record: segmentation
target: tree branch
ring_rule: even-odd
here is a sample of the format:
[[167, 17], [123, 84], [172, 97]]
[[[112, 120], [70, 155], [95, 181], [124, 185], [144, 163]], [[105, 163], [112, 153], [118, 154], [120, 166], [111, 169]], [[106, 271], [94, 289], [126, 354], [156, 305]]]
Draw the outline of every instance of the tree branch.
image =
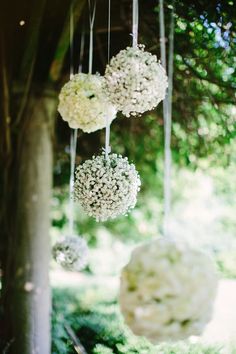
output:
[[194, 75], [201, 80], [209, 82], [213, 84], [215, 84], [220, 87], [223, 87], [230, 90], [234, 90], [232, 86], [228, 85], [221, 81], [217, 80], [216, 79], [211, 77], [212, 78], [207, 78], [203, 76], [193, 67], [192, 67], [184, 57], [182, 57], [182, 60], [183, 62]]
[[72, 329], [68, 324], [65, 324], [64, 327], [67, 333], [71, 339], [74, 345], [74, 348], [78, 354], [87, 354], [87, 353], [85, 349]]

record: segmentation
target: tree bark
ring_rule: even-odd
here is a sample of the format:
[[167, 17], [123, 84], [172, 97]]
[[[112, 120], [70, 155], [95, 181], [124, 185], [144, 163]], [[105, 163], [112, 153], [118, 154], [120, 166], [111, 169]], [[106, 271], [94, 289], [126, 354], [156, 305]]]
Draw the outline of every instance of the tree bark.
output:
[[50, 209], [52, 174], [52, 131], [56, 107], [54, 98], [31, 96], [25, 112], [24, 123], [19, 134], [15, 176], [12, 180], [15, 186], [11, 186], [15, 193], [12, 209], [13, 217], [8, 214], [14, 225], [12, 234], [8, 234], [7, 253], [3, 266], [2, 294], [4, 298], [5, 324], [7, 331], [8, 352], [16, 354], [50, 354], [50, 320], [51, 302], [49, 281], [50, 241], [49, 235], [50, 219]]

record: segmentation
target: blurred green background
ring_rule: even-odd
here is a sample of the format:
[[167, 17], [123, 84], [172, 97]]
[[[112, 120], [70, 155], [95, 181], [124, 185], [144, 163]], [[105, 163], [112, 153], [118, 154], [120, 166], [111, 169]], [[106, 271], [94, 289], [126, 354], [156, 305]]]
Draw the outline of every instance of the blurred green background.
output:
[[[175, 31], [174, 80], [172, 138], [172, 211], [170, 227], [173, 237], [187, 241], [192, 245], [208, 252], [214, 258], [221, 279], [236, 279], [236, 220], [235, 215], [236, 175], [236, 116], [235, 97], [236, 77], [235, 73], [236, 61], [235, 56], [236, 52], [235, 17], [233, 13], [234, 1], [213, 2], [204, 8], [204, 2], [193, 3], [181, 1], [176, 2]], [[81, 341], [89, 353], [103, 354], [114, 353], [174, 353], [178, 354], [197, 353], [236, 353], [230, 343], [216, 344], [209, 345], [191, 341], [153, 346], [144, 339], [133, 336], [124, 324], [117, 305], [117, 292], [120, 268], [128, 261], [131, 250], [140, 242], [162, 235], [163, 211], [163, 131], [162, 104], [156, 110], [138, 118], [130, 119], [119, 117], [112, 124], [111, 139], [112, 151], [128, 156], [130, 161], [134, 162], [141, 176], [142, 186], [136, 208], [126, 217], [121, 217], [111, 222], [99, 223], [86, 216], [77, 204], [76, 209], [76, 231], [86, 239], [90, 247], [90, 263], [84, 274], [69, 278], [52, 263], [52, 282], [54, 286], [53, 353], [73, 353], [74, 349], [63, 324], [68, 323]], [[57, 128], [58, 134], [56, 162], [54, 172], [54, 196], [52, 202], [52, 215], [53, 223], [51, 231], [52, 241], [55, 242], [59, 236], [68, 234], [68, 203], [69, 155], [68, 136], [64, 136], [65, 125], [58, 117]], [[101, 151], [101, 147], [104, 143], [104, 132], [98, 132], [91, 135], [83, 134], [78, 137], [77, 164]], [[141, 40], [154, 52], [157, 45], [152, 35], [149, 39], [146, 31]], [[151, 13], [157, 26], [158, 7], [154, 6]], [[167, 25], [170, 6], [165, 6]]]

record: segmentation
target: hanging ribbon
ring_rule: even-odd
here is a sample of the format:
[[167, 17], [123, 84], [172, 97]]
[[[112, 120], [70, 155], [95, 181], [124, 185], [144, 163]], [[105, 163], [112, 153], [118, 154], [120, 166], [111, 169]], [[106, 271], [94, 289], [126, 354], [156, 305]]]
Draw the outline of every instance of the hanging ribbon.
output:
[[105, 137], [105, 157], [107, 161], [108, 157], [108, 156], [111, 151], [110, 142], [110, 124], [111, 124], [109, 120], [109, 118], [107, 115], [106, 120]]
[[93, 8], [92, 10], [91, 0], [88, 0], [89, 10], [89, 15], [90, 29], [90, 33], [89, 50], [89, 74], [92, 74], [93, 56], [93, 30], [95, 17], [96, 9], [96, 0], [94, 2]]
[[[96, 10], [96, 0], [94, 2], [93, 8], [92, 10], [91, 0], [88, 0], [89, 10], [90, 31], [89, 53], [89, 74], [92, 74], [93, 54], [93, 30], [95, 18]], [[107, 159], [111, 149], [109, 144], [110, 138], [110, 123], [108, 115], [106, 118], [106, 127], [105, 148], [105, 155], [106, 159]], [[111, 14], [110, 16], [111, 10], [111, 0], [108, 0], [108, 61], [109, 63], [110, 55], [110, 32]]]
[[[107, 161], [108, 157], [108, 156], [111, 151], [110, 142], [110, 127], [111, 123], [108, 116], [106, 116], [106, 120], [105, 137], [105, 157]], [[110, 58], [110, 43], [111, 25], [111, 0], [108, 0], [108, 27], [107, 46], [107, 61], [109, 64]]]
[[74, 74], [73, 55], [74, 57], [74, 44], [73, 40], [74, 30], [74, 24], [73, 7], [73, 3], [71, 3], [70, 8], [70, 36], [69, 34], [70, 40], [70, 73], [70, 78], [71, 80]]
[[110, 47], [111, 31], [111, 0], [108, 0], [108, 33], [107, 42], [108, 40], [107, 49], [107, 63], [109, 63], [110, 59]]
[[133, 47], [136, 47], [138, 44], [138, 19], [139, 15], [138, 6], [138, 0], [133, 0], [133, 12], [132, 19], [133, 23], [132, 24], [132, 32], [133, 44], [132, 42]]
[[[172, 6], [169, 42], [168, 72], [168, 92], [166, 97], [163, 103], [164, 127], [164, 189], [164, 210], [163, 233], [165, 237], [170, 237], [169, 230], [169, 226], [171, 206], [171, 133], [172, 111], [172, 99], [173, 77], [173, 63], [174, 41], [174, 6]], [[163, 0], [159, 0], [159, 12], [160, 34], [161, 59], [163, 67], [166, 69], [166, 54], [164, 16]]]
[[170, 30], [169, 37], [169, 49], [168, 68], [168, 75], [169, 79], [168, 84], [168, 111], [170, 118], [170, 122], [171, 124], [172, 116], [172, 103], [173, 83], [173, 71], [174, 47], [174, 24], [175, 26], [174, 19], [174, 0], [172, 5], [171, 12]]
[[[69, 232], [72, 236], [74, 232], [74, 189], [73, 191], [74, 181], [75, 165], [76, 159], [77, 137], [77, 129], [71, 129], [70, 146], [70, 171], [69, 194]], [[70, 79], [73, 77], [74, 73], [73, 57], [74, 53], [74, 45], [73, 41], [74, 27], [74, 23], [73, 8], [71, 4], [70, 13]], [[81, 36], [79, 63], [78, 72], [82, 72], [82, 63], [84, 52], [84, 28], [83, 28]]]
[[82, 71], [82, 67], [84, 55], [85, 39], [85, 28], [83, 23], [81, 38], [80, 45], [79, 61], [78, 72], [81, 73]]
[[70, 145], [70, 193], [69, 212], [69, 231], [71, 235], [73, 235], [74, 227], [74, 204], [73, 189], [74, 183], [75, 163], [76, 157], [77, 137], [77, 129], [75, 129], [71, 131]]
[[[74, 223], [74, 205], [73, 195], [74, 173], [74, 169], [75, 161], [76, 149], [74, 141], [76, 141], [77, 134], [77, 130], [71, 130], [70, 147], [70, 172], [69, 193], [69, 215], [68, 219], [69, 223], [69, 233], [73, 235]], [[74, 57], [74, 43], [73, 39], [74, 35], [74, 23], [73, 8], [73, 4], [71, 4], [70, 9], [70, 33], [69, 38], [70, 42], [70, 79], [72, 79], [74, 74], [73, 55]]]
[[166, 54], [165, 37], [165, 27], [164, 22], [165, 24], [164, 15], [163, 0], [159, 0], [159, 16], [160, 34], [160, 39], [161, 57], [161, 61], [164, 68], [166, 69]]

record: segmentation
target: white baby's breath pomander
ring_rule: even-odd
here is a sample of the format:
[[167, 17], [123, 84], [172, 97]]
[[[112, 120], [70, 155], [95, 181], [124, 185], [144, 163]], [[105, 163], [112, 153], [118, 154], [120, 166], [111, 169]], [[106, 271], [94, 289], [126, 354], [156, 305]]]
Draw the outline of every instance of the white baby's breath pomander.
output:
[[125, 49], [120, 51], [116, 56], [112, 58], [109, 64], [106, 68], [105, 75], [105, 89], [112, 104], [127, 117], [139, 115], [146, 111], [154, 109], [165, 97], [166, 91], [168, 84], [167, 76], [165, 71], [161, 64], [157, 61], [157, 57], [148, 52], [144, 51], [144, 45], [140, 45], [136, 47], [128, 47]]
[[90, 133], [105, 127], [107, 118], [110, 123], [116, 116], [116, 110], [113, 105], [109, 102], [103, 89], [104, 78], [97, 74], [95, 75], [80, 73], [75, 75], [63, 86], [59, 95], [59, 103], [58, 110], [64, 120], [67, 121], [71, 128], [77, 128], [81, 129], [85, 132]]
[[79, 236], [72, 235], [65, 237], [61, 240], [55, 243], [52, 250], [53, 257], [57, 263], [61, 265], [65, 269], [73, 271], [77, 271], [81, 270], [85, 268], [88, 262], [88, 248], [87, 244], [85, 240]]
[[110, 154], [106, 160], [104, 153], [85, 162], [76, 168], [76, 176], [74, 186], [74, 195], [76, 202], [77, 200], [88, 215], [93, 217], [98, 221], [105, 221], [109, 219], [113, 219], [120, 215], [127, 214], [135, 206], [139, 189], [141, 184], [139, 175], [135, 168], [134, 164], [130, 163], [127, 158], [116, 154]]
[[153, 344], [163, 341], [171, 341], [184, 339], [192, 335], [199, 335], [202, 331], [204, 327], [211, 318], [213, 305], [216, 293], [217, 285], [217, 274], [213, 263], [205, 254], [184, 244], [178, 244], [172, 241], [160, 239], [142, 245], [136, 248], [132, 253], [130, 262], [123, 268], [121, 276], [120, 293], [119, 302], [126, 322], [134, 334], [147, 337]]

